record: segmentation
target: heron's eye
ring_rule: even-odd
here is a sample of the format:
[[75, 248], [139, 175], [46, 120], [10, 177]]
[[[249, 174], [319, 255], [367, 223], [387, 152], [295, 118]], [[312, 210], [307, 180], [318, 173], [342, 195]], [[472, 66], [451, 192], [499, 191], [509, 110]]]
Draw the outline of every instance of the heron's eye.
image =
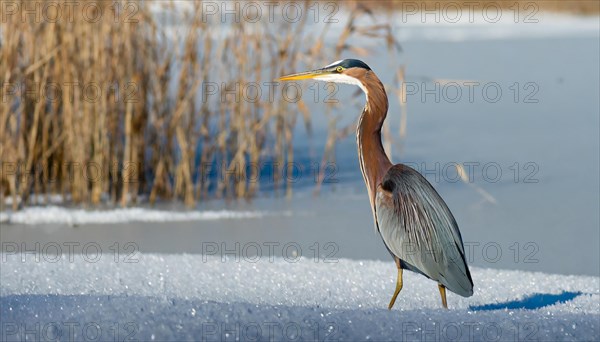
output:
[[340, 73], [345, 69], [341, 66], [338, 66], [336, 69], [337, 72]]

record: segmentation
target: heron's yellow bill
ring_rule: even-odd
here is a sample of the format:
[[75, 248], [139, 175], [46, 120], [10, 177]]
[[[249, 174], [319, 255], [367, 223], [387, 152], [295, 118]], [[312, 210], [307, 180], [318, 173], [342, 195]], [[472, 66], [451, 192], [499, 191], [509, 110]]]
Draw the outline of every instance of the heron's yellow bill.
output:
[[322, 72], [314, 71], [307, 71], [309, 72], [305, 72], [294, 74], [283, 76], [278, 79], [280, 81], [303, 80], [308, 79], [312, 79], [317, 76], [321, 74], [322, 74]]

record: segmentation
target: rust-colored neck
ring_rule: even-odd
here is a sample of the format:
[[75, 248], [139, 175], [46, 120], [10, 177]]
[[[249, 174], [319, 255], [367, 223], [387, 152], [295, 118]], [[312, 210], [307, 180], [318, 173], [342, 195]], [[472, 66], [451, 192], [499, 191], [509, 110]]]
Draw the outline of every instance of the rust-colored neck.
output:
[[384, 150], [381, 140], [381, 129], [387, 115], [388, 105], [388, 99], [383, 85], [373, 71], [361, 69], [352, 76], [358, 79], [362, 83], [367, 96], [367, 102], [359, 120], [357, 128], [357, 140], [359, 161], [364, 180], [368, 190], [372, 208], [374, 208], [376, 190], [381, 181], [392, 165]]

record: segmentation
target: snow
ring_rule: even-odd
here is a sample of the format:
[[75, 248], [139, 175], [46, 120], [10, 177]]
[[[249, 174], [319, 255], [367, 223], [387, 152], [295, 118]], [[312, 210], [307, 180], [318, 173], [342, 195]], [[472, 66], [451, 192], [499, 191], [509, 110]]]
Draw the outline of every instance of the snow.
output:
[[448, 293], [449, 311], [441, 309], [436, 283], [416, 274], [404, 271], [404, 287], [392, 312], [386, 308], [393, 291], [396, 273], [393, 262], [340, 259], [333, 263], [306, 257], [290, 258], [263, 256], [253, 258], [199, 255], [137, 254], [127, 259], [122, 255], [46, 255], [33, 253], [6, 252], [1, 255], [0, 315], [2, 322], [2, 341], [24, 340], [26, 330], [42, 337], [71, 336], [75, 339], [123, 340], [128, 336], [140, 340], [404, 340], [489, 340], [598, 340], [600, 336], [600, 278], [477, 268], [471, 268], [476, 290], [474, 296], [467, 299]]
[[[157, 210], [137, 207], [135, 208], [124, 208], [105, 210], [93, 210], [77, 209], [54, 206], [46, 207], [27, 207], [22, 210], [14, 212], [0, 212], [0, 222], [16, 224], [38, 225], [41, 224], [67, 224], [71, 225], [92, 224], [109, 224], [133, 222], [164, 222], [218, 220], [223, 219], [238, 219], [259, 218], [272, 214], [267, 212], [251, 211], [230, 211], [226, 210], [208, 211], [178, 211]], [[279, 215], [289, 215], [290, 213], [284, 212]]]
[[[65, 199], [70, 200], [71, 197], [70, 194], [63, 195], [57, 194], [32, 194], [30, 201], [33, 203], [38, 203], [42, 204], [44, 203], [59, 204], [63, 204], [65, 201]], [[13, 196], [4, 196], [4, 203], [7, 207], [13, 204]], [[16, 202], [20, 204], [22, 200], [20, 196], [16, 196]]]

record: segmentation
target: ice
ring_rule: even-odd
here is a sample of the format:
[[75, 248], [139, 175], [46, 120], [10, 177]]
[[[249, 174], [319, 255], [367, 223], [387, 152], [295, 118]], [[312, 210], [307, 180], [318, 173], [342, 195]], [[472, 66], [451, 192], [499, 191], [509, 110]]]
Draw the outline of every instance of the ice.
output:
[[[493, 6], [486, 10], [475, 3], [475, 8], [464, 8], [458, 12], [454, 3], [442, 4], [438, 12], [421, 2], [415, 2], [407, 6], [404, 13], [375, 11], [371, 16], [357, 17], [355, 23], [360, 26], [366, 26], [390, 21], [396, 37], [400, 42], [423, 41], [448, 41], [452, 42], [513, 39], [550, 39], [580, 37], [599, 37], [600, 25], [596, 16], [585, 16], [574, 14], [539, 11], [535, 7], [522, 8], [518, 11], [514, 8], [497, 8]], [[165, 31], [174, 36], [186, 35], [189, 20], [193, 17], [193, 7], [189, 2], [183, 1], [165, 2], [150, 2], [151, 11], [165, 27]], [[220, 22], [226, 9], [222, 8], [211, 8], [205, 19], [209, 22]], [[336, 40], [344, 29], [344, 25], [332, 25], [327, 28], [326, 38]], [[282, 16], [285, 6], [279, 6], [273, 10], [274, 17], [271, 22], [275, 25], [285, 23], [286, 19]], [[233, 25], [213, 25], [212, 33], [233, 34]], [[335, 18], [349, 18], [351, 9], [343, 6], [337, 8]], [[307, 22], [310, 31], [320, 33], [326, 23], [320, 21], [315, 23]], [[246, 22], [246, 30], [257, 30], [262, 27], [260, 22], [253, 24]], [[266, 4], [254, 3], [259, 5], [264, 13], [271, 10]], [[233, 15], [227, 15], [224, 20], [232, 21]], [[241, 8], [242, 18], [247, 13]], [[362, 41], [359, 36], [356, 41]]]
[[476, 290], [474, 296], [467, 299], [448, 293], [449, 311], [441, 309], [436, 284], [420, 275], [404, 271], [404, 287], [392, 312], [386, 309], [394, 288], [396, 272], [393, 262], [340, 259], [330, 264], [310, 258], [285, 259], [276, 257], [241, 258], [199, 255], [137, 254], [127, 262], [110, 254], [89, 260], [79, 254], [56, 256], [4, 252], [1, 256], [0, 314], [3, 332], [2, 340], [22, 340], [26, 330], [45, 334], [72, 333], [74, 340], [91, 339], [98, 333], [102, 340], [124, 339], [128, 335], [139, 340], [389, 340], [598, 340], [600, 336], [600, 278], [477, 268], [471, 268]]
[[422, 12], [411, 14], [396, 15], [395, 23], [399, 29], [397, 31], [399, 40], [403, 42], [431, 40], [438, 41], [463, 41], [486, 40], [521, 39], [542, 39], [562, 37], [584, 36], [597, 37], [599, 33], [600, 25], [596, 16], [589, 17], [571, 14], [546, 12], [537, 12], [533, 14], [529, 12], [522, 12], [520, 16], [509, 9], [503, 9], [497, 17], [488, 12], [475, 11], [470, 14], [467, 10], [460, 12], [438, 12], [436, 21], [433, 13]]
[[[162, 222], [185, 221], [195, 221], [229, 219], [236, 219], [259, 218], [271, 213], [256, 211], [230, 211], [226, 210], [210, 211], [183, 211], [179, 212], [175, 211], [157, 210], [145, 208], [125, 208], [106, 210], [91, 210], [67, 208], [55, 206], [48, 206], [46, 207], [27, 207], [22, 210], [14, 212], [0, 212], [0, 222], [19, 224], [35, 225], [42, 224], [63, 224], [76, 225], [92, 223], [93, 224], [110, 224], [132, 222]], [[287, 215], [288, 213], [284, 212], [279, 214]]]

